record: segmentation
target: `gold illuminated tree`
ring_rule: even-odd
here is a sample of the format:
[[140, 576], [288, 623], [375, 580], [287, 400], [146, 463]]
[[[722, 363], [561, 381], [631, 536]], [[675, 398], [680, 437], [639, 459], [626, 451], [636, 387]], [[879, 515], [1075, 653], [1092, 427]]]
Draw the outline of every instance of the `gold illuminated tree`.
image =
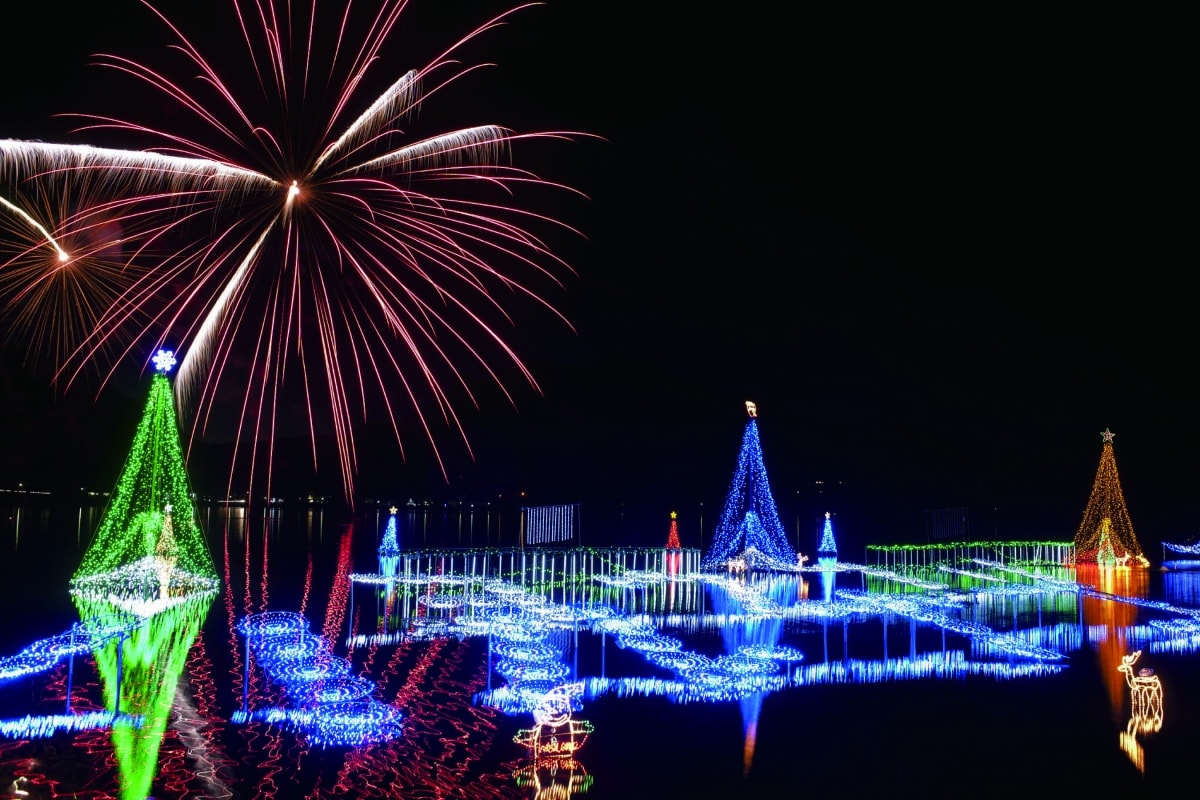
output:
[[1124, 499], [1116, 465], [1113, 447], [1114, 434], [1107, 428], [1102, 434], [1102, 453], [1090, 497], [1074, 539], [1077, 563], [1099, 563], [1104, 566], [1124, 565], [1132, 561], [1145, 567], [1149, 565], [1135, 534]]

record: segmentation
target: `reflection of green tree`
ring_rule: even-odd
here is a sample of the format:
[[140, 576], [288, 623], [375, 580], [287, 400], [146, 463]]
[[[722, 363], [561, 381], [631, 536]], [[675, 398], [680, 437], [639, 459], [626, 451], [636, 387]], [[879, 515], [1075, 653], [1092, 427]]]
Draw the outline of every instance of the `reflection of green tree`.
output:
[[[113, 726], [112, 734], [120, 778], [119, 797], [123, 800], [141, 800], [149, 796], [152, 782], [157, 771], [159, 750], [166, 728], [177, 684], [192, 646], [215, 597], [214, 593], [197, 594], [150, 617], [120, 645], [120, 664], [118, 660], [118, 643], [114, 640], [93, 652], [102, 681], [106, 709], [145, 717], [140, 729], [122, 725]], [[107, 602], [72, 593], [81, 619], [114, 614], [121, 609]]]

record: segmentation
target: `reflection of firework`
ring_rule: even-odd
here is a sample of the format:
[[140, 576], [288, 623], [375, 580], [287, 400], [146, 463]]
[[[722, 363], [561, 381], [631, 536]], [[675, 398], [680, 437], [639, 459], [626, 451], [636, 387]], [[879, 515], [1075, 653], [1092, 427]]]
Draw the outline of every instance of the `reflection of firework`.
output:
[[[169, 129], [104, 115], [88, 115], [85, 130], [106, 129], [147, 139], [152, 151], [0, 140], [0, 174], [21, 179], [89, 180], [102, 190], [118, 223], [153, 218], [155, 245], [169, 253], [113, 292], [90, 297], [105, 309], [88, 323], [89, 335], [62, 365], [69, 381], [100, 355], [129, 353], [135, 342], [171, 340], [185, 355], [176, 384], [181, 400], [194, 402], [195, 434], [214, 425], [218, 395], [235, 394], [237, 441], [253, 443], [234, 451], [233, 463], [266, 461], [267, 480], [283, 408], [295, 397], [313, 443], [323, 433], [336, 439], [344, 489], [351, 500], [356, 470], [355, 427], [373, 404], [385, 415], [402, 450], [400, 396], [439, 459], [435, 426], [446, 426], [467, 442], [457, 409], [462, 400], [475, 404], [475, 372], [512, 398], [503, 375], [510, 369], [536, 388], [533, 377], [506, 338], [516, 301], [551, 310], [544, 292], [558, 289], [566, 267], [534, 229], [565, 226], [520, 204], [537, 187], [563, 188], [509, 162], [513, 147], [524, 140], [571, 138], [557, 131], [522, 134], [490, 123], [426, 136], [406, 128], [420, 104], [477, 68], [462, 65], [457, 52], [484, 32], [503, 23], [517, 8], [486, 21], [422, 68], [393, 79], [380, 95], [363, 98], [406, 2], [383, 0], [356, 44], [354, 15], [338, 4], [234, 4], [245, 62], [222, 68], [150, 4], [175, 40], [173, 49], [200, 78], [197, 94], [148, 65], [113, 55], [100, 55], [99, 62], [160, 91], [191, 125]], [[253, 90], [228, 84], [222, 75], [254, 74]], [[143, 254], [125, 251], [121, 260], [130, 264]], [[237, 49], [221, 48], [220, 57], [237, 57]]]

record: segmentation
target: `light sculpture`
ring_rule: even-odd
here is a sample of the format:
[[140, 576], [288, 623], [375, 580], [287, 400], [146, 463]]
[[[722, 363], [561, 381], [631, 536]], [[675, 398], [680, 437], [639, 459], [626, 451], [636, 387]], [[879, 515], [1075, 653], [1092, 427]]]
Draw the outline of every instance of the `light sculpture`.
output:
[[594, 729], [590, 721], [573, 719], [572, 712], [578, 703], [577, 698], [583, 691], [583, 685], [578, 683], [556, 685], [542, 696], [533, 710], [535, 724], [533, 728], [519, 730], [513, 741], [528, 748], [532, 757], [573, 757], [585, 743]]
[[776, 570], [795, 571], [798, 563], [797, 555], [789, 544], [771, 492], [757, 427], [757, 407], [748, 401], [747, 407], [750, 417], [746, 423], [736, 469], [712, 542], [702, 561], [702, 568], [708, 570], [726, 569], [731, 562], [742, 562], [748, 570]]
[[681, 543], [679, 537], [678, 531], [677, 512], [672, 511], [670, 515], [670, 523], [666, 548], [670, 550], [677, 550], [681, 549]]
[[833, 531], [831, 516], [831, 512], [826, 512], [821, 539], [817, 551], [819, 565], [825, 566], [836, 564], [837, 560], [837, 547]]
[[1145, 771], [1144, 748], [1137, 739], [1141, 735], [1158, 732], [1163, 725], [1163, 691], [1159, 677], [1149, 668], [1139, 669], [1137, 676], [1133, 675], [1133, 666], [1143, 653], [1139, 650], [1122, 657], [1122, 663], [1116, 668], [1123, 674], [1130, 690], [1131, 704], [1131, 715], [1124, 730], [1119, 733], [1119, 741], [1122, 749], [1140, 773]]
[[1102, 451], [1090, 496], [1074, 540], [1077, 563], [1103, 563], [1108, 566], [1113, 566], [1126, 556], [1140, 566], [1150, 565], [1136, 536], [1125, 502], [1115, 460], [1113, 440], [1116, 435], [1107, 429], [1102, 434]]
[[[149, 796], [153, 780], [159, 769], [159, 753], [171, 714], [178, 686], [191, 650], [215, 597], [213, 592], [200, 592], [180, 597], [177, 601], [147, 617], [125, 637], [115, 637], [93, 651], [94, 662], [101, 677], [106, 710], [113, 714], [135, 715], [142, 720], [137, 726], [117, 721], [112, 725], [111, 736], [120, 778], [119, 800], [141, 800]], [[72, 597], [81, 618], [85, 620], [119, 613], [126, 605], [120, 597], [112, 600], [75, 592]]]
[[512, 773], [516, 785], [524, 791], [530, 792], [527, 796], [535, 800], [561, 800], [575, 794], [583, 794], [589, 791], [594, 779], [575, 758], [568, 756], [533, 758]]
[[400, 549], [398, 543], [396, 514], [398, 510], [395, 506], [392, 506], [382, 541], [378, 549], [379, 571], [382, 576], [389, 578], [394, 578], [397, 572], [400, 556]]
[[372, 699], [375, 684], [367, 678], [353, 675], [350, 661], [333, 654], [324, 637], [309, 633], [309, 622], [303, 615], [293, 612], [263, 612], [240, 619], [236, 629], [246, 640], [248, 671], [251, 652], [269, 681], [283, 688], [288, 707], [251, 710], [247, 707], [248, 686], [243, 688], [244, 706], [231, 716], [231, 722], [238, 724], [261, 722], [286, 727], [306, 734], [310, 743], [321, 747], [364, 746], [394, 739], [402, 734], [402, 713], [398, 708]]
[[118, 714], [104, 711], [73, 714], [31, 715], [16, 719], [0, 720], [0, 737], [14, 739], [26, 739], [49, 738], [65, 733], [96, 729], [111, 728], [118, 724], [131, 728], [138, 728], [142, 723], [142, 717], [137, 715]]
[[72, 594], [115, 601], [118, 608], [148, 616], [196, 594], [214, 594], [220, 586], [208, 547], [196, 520], [191, 489], [179, 437], [172, 390], [167, 374], [175, 363], [173, 352], [160, 349], [153, 358], [157, 370], [152, 379], [149, 397], [121, 475], [81, 563], [70, 582]]

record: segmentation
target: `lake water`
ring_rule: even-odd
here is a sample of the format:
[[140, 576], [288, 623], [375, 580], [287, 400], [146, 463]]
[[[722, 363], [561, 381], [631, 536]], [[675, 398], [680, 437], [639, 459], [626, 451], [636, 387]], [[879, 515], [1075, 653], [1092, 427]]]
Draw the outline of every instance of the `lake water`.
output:
[[[879, 797], [1143, 796], [1187, 790], [1200, 736], [1200, 640], [1192, 615], [1200, 610], [1200, 573], [1146, 570], [1055, 571], [1037, 592], [1020, 573], [973, 564], [962, 573], [920, 575], [911, 584], [853, 571], [728, 580], [639, 580], [553, 584], [546, 600], [617, 609], [619, 619], [588, 630], [547, 634], [579, 688], [572, 718], [590, 723], [590, 734], [572, 758], [535, 758], [513, 738], [534, 724], [532, 713], [500, 709], [506, 682], [495, 656], [504, 649], [486, 635], [436, 635], [460, 615], [440, 610], [429, 587], [389, 598], [349, 577], [378, 571], [377, 550], [386, 517], [377, 511], [334, 520], [319, 508], [301, 508], [247, 520], [210, 508], [200, 514], [223, 585], [217, 596], [153, 635], [154, 648], [126, 646], [119, 674], [109, 658], [77, 657], [40, 673], [0, 683], [0, 720], [103, 711], [119, 679], [133, 703], [164, 707], [162, 733], [130, 737], [102, 727], [33, 738], [12, 727], [0, 739], [0, 797], [310, 798], [327, 797], [509, 798], [772, 797], [778, 796]], [[373, 698], [401, 713], [401, 734], [363, 747], [319, 746], [304, 729], [238, 716], [283, 702], [239, 634], [238, 623], [269, 611], [299, 615], [374, 686]], [[101, 510], [19, 502], [1, 510], [0, 545], [8, 579], [0, 599], [0, 659], [69, 629], [81, 616], [67, 589]], [[756, 686], [665, 668], [651, 656], [670, 641], [706, 666], [753, 647], [772, 651], [780, 669]], [[958, 587], [956, 606], [931, 607], [920, 581], [946, 580]], [[1127, 676], [1117, 668], [1138, 649], [1143, 652]], [[456, 585], [447, 583], [436, 594], [452, 601]], [[981, 594], [983, 586], [1009, 586], [1006, 593]], [[1085, 591], [1068, 591], [1058, 581], [1076, 581]], [[661, 640], [643, 635], [652, 624]]]

